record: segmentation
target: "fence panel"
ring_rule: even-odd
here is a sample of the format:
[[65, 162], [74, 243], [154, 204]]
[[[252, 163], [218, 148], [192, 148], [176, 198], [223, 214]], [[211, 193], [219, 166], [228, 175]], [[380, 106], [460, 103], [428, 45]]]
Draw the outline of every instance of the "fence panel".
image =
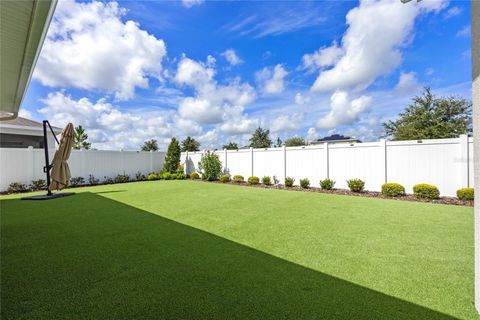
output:
[[326, 164], [323, 146], [317, 146], [315, 147], [308, 147], [302, 148], [300, 147], [286, 148], [286, 170], [287, 176], [295, 179], [294, 184], [299, 186], [300, 179], [309, 178], [311, 186], [318, 186], [320, 180], [326, 178], [327, 174], [326, 169]]
[[259, 149], [254, 151], [253, 158], [253, 171], [254, 175], [259, 177], [260, 179], [264, 176], [270, 176], [273, 180], [273, 176], [276, 176], [280, 181], [283, 174], [283, 163], [281, 162], [283, 149], [281, 148], [271, 148], [269, 149]]

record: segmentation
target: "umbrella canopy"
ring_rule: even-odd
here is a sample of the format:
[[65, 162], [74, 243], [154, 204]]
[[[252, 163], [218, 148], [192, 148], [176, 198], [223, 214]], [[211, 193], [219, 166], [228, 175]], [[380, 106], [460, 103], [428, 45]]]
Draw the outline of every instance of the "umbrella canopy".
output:
[[73, 143], [73, 139], [74, 131], [73, 125], [70, 123], [63, 129], [59, 146], [55, 154], [52, 162], [52, 166], [51, 177], [52, 181], [48, 188], [51, 190], [55, 189], [60, 190], [66, 188], [69, 184], [71, 176], [70, 170], [67, 161], [70, 155]]

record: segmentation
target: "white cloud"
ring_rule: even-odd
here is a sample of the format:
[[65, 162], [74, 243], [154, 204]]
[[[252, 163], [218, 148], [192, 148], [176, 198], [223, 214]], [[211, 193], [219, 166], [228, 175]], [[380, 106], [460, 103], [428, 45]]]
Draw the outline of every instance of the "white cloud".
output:
[[395, 92], [398, 94], [402, 95], [409, 94], [407, 95], [412, 95], [418, 91], [421, 86], [418, 82], [417, 77], [415, 72], [401, 72], [398, 83], [395, 87]]
[[341, 57], [343, 53], [343, 49], [338, 46], [335, 41], [330, 47], [323, 47], [311, 54], [305, 54], [302, 59], [303, 67], [312, 71], [320, 69], [334, 65]]
[[242, 63], [243, 62], [233, 49], [227, 49], [226, 51], [221, 54], [229, 63], [230, 65], [234, 66]]
[[319, 138], [319, 134], [316, 129], [317, 128], [311, 127], [310, 127], [307, 132], [307, 135], [306, 140], [309, 141], [317, 140]]
[[445, 12], [444, 17], [444, 18], [448, 19], [459, 15], [462, 11], [462, 9], [458, 7], [455, 6], [450, 8]]
[[187, 8], [191, 8], [191, 7], [200, 5], [204, 3], [204, 0], [182, 0], [182, 2], [183, 6]]
[[172, 134], [176, 132], [167, 121], [168, 113], [164, 111], [150, 110], [122, 111], [117, 107], [108, 102], [104, 99], [100, 99], [96, 101], [91, 101], [87, 98], [83, 98], [76, 100], [62, 92], [49, 93], [46, 99], [41, 100], [44, 106], [38, 111], [47, 117], [53, 125], [61, 127], [65, 126], [68, 122], [85, 127], [90, 140], [94, 148], [105, 149], [131, 149], [138, 150], [144, 141], [153, 138], [159, 141], [160, 146], [165, 146]]
[[330, 112], [326, 115], [317, 121], [317, 127], [324, 129], [329, 129], [337, 127], [337, 126], [350, 124], [358, 120], [361, 113], [367, 111], [372, 101], [372, 97], [365, 95], [351, 101], [347, 92], [338, 90], [332, 94], [330, 101]]
[[164, 41], [142, 30], [136, 22], [132, 21], [123, 22], [122, 17], [126, 11], [115, 2], [106, 3], [95, 1], [87, 3], [78, 3], [72, 0], [59, 1], [45, 42], [34, 73], [34, 78], [39, 80], [43, 85], [55, 87], [72, 87], [89, 90], [98, 90], [109, 93], [113, 93], [118, 100], [125, 100], [133, 98], [136, 87], [146, 88], [149, 84], [149, 78], [161, 79], [162, 61], [166, 54], [166, 47]]
[[299, 125], [297, 121], [294, 120], [295, 116], [296, 115], [292, 116], [283, 115], [275, 118], [271, 123], [270, 128], [272, 132], [276, 133], [292, 131], [299, 129]]
[[456, 34], [457, 37], [462, 37], [466, 38], [470, 36], [471, 34], [471, 26], [469, 25], [467, 25], [461, 28]]
[[239, 78], [234, 79], [225, 85], [218, 84], [214, 77], [216, 72], [211, 62], [204, 63], [183, 57], [178, 65], [177, 72], [174, 79], [179, 85], [188, 85], [194, 89], [195, 96], [184, 98], [179, 105], [179, 112], [182, 117], [199, 122], [201, 124], [216, 124], [221, 122], [229, 116], [225, 116], [229, 108], [233, 106], [242, 107], [251, 103], [256, 99], [256, 91], [247, 83], [242, 83]]
[[309, 96], [305, 96], [305, 95], [299, 92], [297, 92], [295, 96], [295, 104], [299, 105], [303, 105], [307, 103], [311, 100]]
[[[415, 19], [421, 12], [432, 11], [438, 12], [449, 3], [437, 1], [426, 1], [404, 4], [397, 0], [376, 1], [362, 0], [359, 6], [350, 10], [345, 18], [348, 28], [343, 37], [339, 48], [335, 42], [330, 47], [324, 48], [308, 57], [307, 61], [311, 64], [322, 66], [333, 64], [330, 69], [322, 70], [311, 88], [314, 91], [331, 91], [339, 89], [348, 89], [363, 90], [373, 83], [377, 77], [388, 74], [401, 64], [402, 57], [401, 49], [411, 38]], [[324, 58], [319, 62], [318, 57]]]
[[202, 128], [199, 124], [194, 121], [178, 117], [175, 121], [176, 130], [175, 134], [181, 136], [196, 136], [201, 134], [202, 132]]
[[256, 119], [252, 119], [248, 118], [248, 116], [244, 114], [244, 109], [240, 106], [234, 106], [225, 109], [224, 119], [223, 123], [218, 128], [223, 132], [227, 134], [232, 135], [244, 134], [254, 132], [255, 128], [259, 126], [259, 121]]
[[32, 119], [32, 113], [28, 110], [24, 108], [21, 108], [18, 113], [18, 116], [21, 117], [29, 119]]
[[260, 71], [256, 73], [256, 80], [259, 87], [261, 91], [265, 94], [277, 94], [283, 92], [285, 88], [285, 82], [284, 78], [288, 75], [288, 73], [281, 64], [277, 64], [274, 68], [270, 68], [266, 67]]

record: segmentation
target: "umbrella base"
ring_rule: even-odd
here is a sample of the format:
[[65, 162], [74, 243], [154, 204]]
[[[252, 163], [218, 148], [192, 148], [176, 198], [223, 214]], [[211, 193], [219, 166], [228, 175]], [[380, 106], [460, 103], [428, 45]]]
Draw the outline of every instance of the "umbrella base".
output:
[[21, 200], [47, 200], [69, 196], [76, 194], [71, 192], [70, 192], [67, 192], [63, 193], [53, 193], [49, 194], [32, 196], [26, 197], [22, 197]]

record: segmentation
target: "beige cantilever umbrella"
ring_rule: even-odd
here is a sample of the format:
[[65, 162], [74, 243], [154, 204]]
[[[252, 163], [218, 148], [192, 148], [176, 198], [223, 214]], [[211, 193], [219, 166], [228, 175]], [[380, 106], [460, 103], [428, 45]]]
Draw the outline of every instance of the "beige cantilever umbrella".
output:
[[54, 156], [52, 163], [51, 177], [52, 181], [48, 188], [51, 190], [55, 189], [60, 190], [65, 188], [68, 186], [71, 176], [70, 170], [67, 161], [70, 155], [73, 143], [73, 138], [74, 132], [73, 125], [70, 123], [63, 129], [59, 146]]

